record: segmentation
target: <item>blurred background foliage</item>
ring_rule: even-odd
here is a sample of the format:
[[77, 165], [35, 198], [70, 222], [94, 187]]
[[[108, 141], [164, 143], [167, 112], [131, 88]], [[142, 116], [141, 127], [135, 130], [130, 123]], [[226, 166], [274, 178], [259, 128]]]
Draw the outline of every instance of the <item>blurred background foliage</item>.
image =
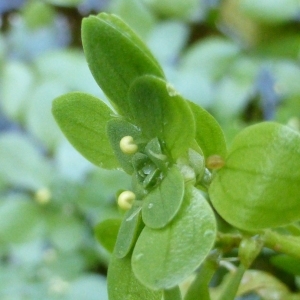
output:
[[[114, 13], [122, 17], [140, 36], [149, 47], [162, 65], [170, 82], [187, 98], [209, 110], [222, 125], [229, 143], [235, 134], [248, 125], [264, 120], [274, 120], [299, 130], [300, 106], [300, 0], [294, 0], [59, 0], [0, 0], [0, 7], [0, 169], [0, 298], [5, 300], [32, 299], [100, 299], [107, 300], [105, 277], [109, 253], [97, 243], [94, 232], [95, 224], [108, 218], [120, 219], [121, 215], [116, 206], [115, 196], [117, 192], [130, 186], [130, 179], [120, 171], [107, 172], [92, 166], [73, 149], [61, 134], [51, 115], [51, 102], [55, 97], [67, 92], [78, 90], [106, 99], [94, 81], [88, 69], [82, 50], [80, 36], [81, 19], [85, 16], [103, 11]], [[286, 269], [286, 260], [271, 256], [269, 268], [272, 272], [282, 269], [290, 287], [295, 290], [299, 290], [300, 261], [292, 262], [298, 271]]]

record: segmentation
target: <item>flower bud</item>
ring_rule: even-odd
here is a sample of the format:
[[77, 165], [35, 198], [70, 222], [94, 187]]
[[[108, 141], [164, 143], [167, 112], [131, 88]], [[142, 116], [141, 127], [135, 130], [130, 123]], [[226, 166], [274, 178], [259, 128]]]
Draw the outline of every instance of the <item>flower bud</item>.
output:
[[129, 191], [125, 191], [121, 193], [118, 198], [118, 204], [121, 209], [125, 210], [129, 210], [132, 206], [133, 203], [136, 198], [136, 196], [133, 192]]
[[133, 154], [137, 152], [138, 148], [137, 144], [134, 143], [134, 140], [132, 136], [124, 136], [120, 141], [120, 145], [121, 151], [125, 154]]

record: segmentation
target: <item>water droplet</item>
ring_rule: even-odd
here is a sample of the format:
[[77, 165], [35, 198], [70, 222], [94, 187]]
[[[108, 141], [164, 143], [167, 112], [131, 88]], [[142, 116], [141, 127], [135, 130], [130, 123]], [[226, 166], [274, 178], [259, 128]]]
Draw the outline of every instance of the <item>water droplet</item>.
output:
[[148, 206], [149, 209], [153, 208], [153, 203], [149, 203]]
[[140, 254], [136, 254], [134, 257], [134, 260], [137, 261], [141, 259], [144, 255], [143, 253], [138, 253]]
[[204, 236], [206, 237], [210, 236], [214, 234], [214, 231], [212, 230], [207, 230], [204, 232]]

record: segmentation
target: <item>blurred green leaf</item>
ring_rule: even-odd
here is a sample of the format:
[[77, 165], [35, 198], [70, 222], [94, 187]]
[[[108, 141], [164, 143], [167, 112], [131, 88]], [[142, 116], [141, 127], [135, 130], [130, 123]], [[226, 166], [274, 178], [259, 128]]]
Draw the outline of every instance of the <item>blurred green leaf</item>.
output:
[[244, 275], [243, 279], [239, 288], [237, 295], [241, 295], [249, 293], [251, 291], [253, 291], [264, 299], [269, 300], [274, 299], [274, 294], [279, 299], [293, 300], [298, 300], [300, 296], [295, 294], [294, 298], [293, 295], [288, 289], [287, 286], [274, 276], [264, 271], [252, 270], [248, 270]]
[[26, 109], [26, 102], [28, 98], [31, 94], [32, 89], [34, 85], [34, 75], [31, 69], [25, 64], [21, 62], [14, 61], [10, 61], [5, 64], [3, 68], [2, 80], [1, 85], [2, 92], [1, 99], [1, 106], [3, 110], [6, 115], [14, 120], [23, 120], [24, 116], [24, 112]]
[[25, 197], [20, 197], [10, 197], [6, 200], [2, 200], [0, 204], [0, 239], [2, 243], [7, 243], [9, 244], [26, 242], [37, 238], [42, 233], [44, 229], [44, 225], [43, 221], [41, 217], [41, 212], [37, 204], [33, 202]]
[[164, 74], [159, 65], [145, 45], [137, 36], [122, 20], [115, 16], [102, 13], [96, 17], [91, 16], [83, 20], [82, 27], [82, 36], [85, 55], [94, 78], [113, 104], [118, 112], [128, 117], [131, 115], [127, 101], [127, 94], [130, 84], [138, 77], [147, 74], [151, 74], [163, 78]]
[[216, 224], [213, 212], [206, 200], [198, 190], [193, 187], [189, 187], [186, 191], [184, 201], [181, 209], [175, 219], [169, 225], [162, 229], [153, 229], [145, 227], [137, 241], [132, 257], [132, 265], [134, 273], [139, 280], [145, 285], [153, 289], [168, 289], [180, 283], [195, 271], [208, 254], [214, 244], [216, 231]]
[[80, 300], [84, 299], [95, 300], [108, 300], [108, 297], [106, 289], [106, 280], [104, 276], [93, 274], [83, 274], [75, 280], [71, 282], [70, 286], [68, 288], [65, 299], [70, 300]]
[[27, 137], [18, 133], [8, 133], [0, 134], [0, 175], [5, 181], [14, 186], [34, 190], [49, 186], [53, 176], [52, 169], [49, 162], [45, 159], [39, 151]]
[[146, 36], [148, 36], [151, 30], [155, 23], [155, 16], [151, 12], [146, 5], [144, 5], [143, 1], [137, 0], [115, 0], [111, 2], [110, 9], [113, 13], [117, 15], [125, 22], [144, 40]]
[[37, 1], [32, 1], [32, 0], [27, 2], [23, 8], [23, 16], [25, 20], [27, 26], [32, 29], [36, 29], [40, 27], [46, 26], [50, 24], [54, 21], [55, 13], [54, 8], [49, 5], [45, 3]]
[[78, 92], [74, 92], [58, 97], [53, 101], [52, 112], [59, 126], [72, 145], [87, 159], [94, 164], [103, 168], [112, 169], [117, 168], [118, 164], [113, 154], [106, 132], [106, 125], [107, 121], [113, 118], [113, 112], [102, 102], [98, 99], [88, 94]]
[[69, 216], [66, 214], [53, 214], [48, 218], [49, 232], [49, 237], [52, 243], [59, 249], [63, 251], [73, 251], [81, 247], [84, 240], [85, 235], [85, 231], [87, 230], [86, 224], [84, 224], [81, 220], [77, 218], [73, 215]]
[[247, 230], [256, 230], [264, 228], [281, 226], [300, 219], [299, 204], [298, 197], [299, 199], [300, 157], [299, 153], [300, 143], [300, 135], [295, 131], [285, 126], [276, 123], [268, 122], [254, 125], [247, 128], [237, 135], [233, 142], [225, 163], [225, 167], [219, 170], [214, 178], [209, 190], [209, 194], [214, 207], [218, 212], [226, 221], [235, 226]]
[[271, 259], [271, 263], [278, 268], [288, 273], [295, 275], [300, 275], [300, 260], [296, 258], [283, 254], [278, 254], [280, 255], [272, 256]]
[[[146, 40], [149, 48], [158, 60], [163, 66], [164, 70], [168, 71], [168, 66], [169, 68], [174, 66], [174, 62], [179, 56], [186, 43], [188, 38], [189, 30], [188, 26], [183, 22], [178, 21], [174, 20], [163, 20], [165, 21], [158, 22], [149, 35]], [[172, 45], [172, 47], [169, 46]]]
[[234, 60], [240, 52], [238, 45], [230, 41], [223, 38], [209, 37], [195, 43], [190, 47], [186, 51], [182, 56], [179, 66], [181, 70], [198, 70], [198, 72], [203, 72], [207, 75], [212, 79], [219, 79], [227, 70], [231, 65]]
[[52, 152], [63, 139], [63, 135], [56, 122], [51, 112], [51, 108], [53, 99], [67, 92], [66, 88], [57, 82], [48, 81], [41, 83], [31, 91], [30, 99], [28, 99], [24, 117], [28, 131], [32, 133], [36, 137]]
[[262, 1], [256, 0], [241, 0], [239, 3], [241, 11], [246, 15], [255, 19], [262, 22], [271, 23], [278, 23], [290, 20], [296, 17], [299, 10], [299, 0], [276, 0], [278, 1], [266, 0]]
[[174, 166], [168, 170], [163, 179], [158, 186], [154, 187], [149, 193], [143, 200], [142, 215], [145, 225], [151, 228], [161, 228], [165, 227], [168, 223], [172, 221], [177, 214], [181, 206], [183, 200], [184, 194], [184, 180], [180, 172], [176, 166]]
[[152, 8], [159, 15], [163, 15], [161, 16], [172, 18], [176, 18], [189, 19], [194, 16], [195, 12], [197, 12], [199, 4], [199, 1], [195, 0], [187, 0], [183, 1], [179, 0], [144, 0], [144, 2]]
[[102, 99], [104, 95], [95, 81], [87, 65], [83, 52], [75, 49], [66, 48], [58, 51], [50, 51], [38, 56], [34, 62], [34, 66], [37, 76], [45, 81], [55, 82], [59, 85], [64, 86], [71, 91], [78, 90], [98, 96]]
[[67, 7], [75, 7], [83, 2], [83, 0], [45, 0], [47, 3], [58, 6]]

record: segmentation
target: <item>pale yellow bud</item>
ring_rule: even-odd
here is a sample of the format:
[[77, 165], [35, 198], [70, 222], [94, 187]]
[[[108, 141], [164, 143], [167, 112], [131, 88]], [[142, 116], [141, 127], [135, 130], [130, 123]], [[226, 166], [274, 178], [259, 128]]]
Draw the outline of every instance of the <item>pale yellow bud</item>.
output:
[[47, 188], [42, 188], [38, 190], [35, 194], [35, 200], [40, 204], [48, 204], [46, 203], [50, 202], [51, 196], [52, 198], [51, 191]]
[[120, 141], [120, 145], [121, 151], [125, 154], [133, 154], [137, 152], [138, 148], [137, 144], [134, 143], [134, 140], [132, 136], [124, 136]]
[[132, 206], [133, 203], [136, 198], [136, 196], [133, 192], [129, 191], [125, 191], [121, 193], [118, 198], [118, 204], [121, 209], [125, 210], [129, 210]]

